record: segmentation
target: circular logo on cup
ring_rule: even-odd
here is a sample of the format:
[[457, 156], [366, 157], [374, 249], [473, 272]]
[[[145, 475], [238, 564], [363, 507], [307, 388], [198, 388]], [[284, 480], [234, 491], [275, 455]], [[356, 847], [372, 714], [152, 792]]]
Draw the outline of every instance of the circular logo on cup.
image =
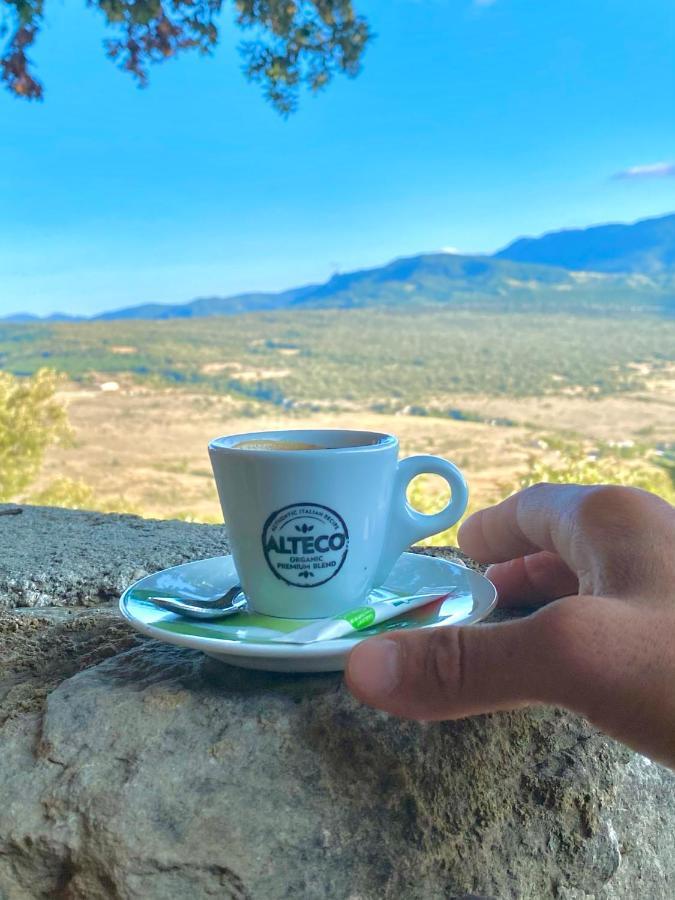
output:
[[349, 538], [346, 524], [338, 513], [326, 506], [310, 503], [299, 503], [287, 506], [271, 514], [265, 524], [262, 535], [263, 551], [267, 562], [274, 575], [290, 585], [300, 587], [314, 587], [325, 583], [335, 576], [342, 566], [347, 555]]

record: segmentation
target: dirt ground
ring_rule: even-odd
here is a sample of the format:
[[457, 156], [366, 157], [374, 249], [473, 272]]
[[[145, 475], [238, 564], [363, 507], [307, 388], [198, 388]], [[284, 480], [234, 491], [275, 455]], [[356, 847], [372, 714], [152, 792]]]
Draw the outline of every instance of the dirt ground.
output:
[[586, 440], [675, 441], [675, 391], [667, 387], [641, 396], [617, 396], [596, 400], [578, 397], [507, 399], [453, 396], [453, 405], [488, 419], [505, 419], [518, 424], [506, 425], [403, 415], [379, 415], [371, 412], [323, 413], [305, 417], [280, 413], [253, 418], [242, 415], [242, 408], [229, 398], [167, 390], [157, 391], [122, 387], [116, 391], [70, 389], [61, 395], [66, 403], [75, 438], [71, 446], [50, 449], [37, 489], [59, 476], [80, 480], [91, 486], [97, 499], [110, 500], [149, 517], [218, 522], [221, 518], [207, 452], [208, 440], [219, 435], [269, 429], [314, 427], [370, 429], [395, 433], [400, 437], [402, 454], [429, 453], [447, 456], [463, 469], [469, 482], [474, 506], [497, 500], [528, 466], [528, 460], [543, 453], [538, 442], [548, 434], [571, 435]]

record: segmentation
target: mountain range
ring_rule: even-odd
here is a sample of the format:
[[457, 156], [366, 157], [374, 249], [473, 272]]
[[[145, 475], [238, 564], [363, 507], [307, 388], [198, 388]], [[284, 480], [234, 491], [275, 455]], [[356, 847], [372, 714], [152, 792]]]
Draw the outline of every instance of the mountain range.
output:
[[658, 275], [675, 270], [675, 213], [667, 216], [642, 220], [630, 225], [620, 224], [601, 225], [583, 229], [565, 230], [546, 234], [538, 238], [520, 238], [495, 254], [495, 258], [514, 261], [558, 266], [577, 271], [583, 270], [610, 273], [640, 273], [648, 275]]
[[[492, 256], [467, 256], [447, 253], [425, 254], [398, 259], [383, 266], [335, 275], [323, 284], [309, 285], [276, 293], [248, 293], [227, 297], [200, 298], [184, 304], [144, 304], [95, 315], [94, 320], [185, 318], [287, 309], [426, 306], [434, 303], [462, 308], [608, 311], [612, 309], [675, 312], [675, 214], [628, 224], [613, 224], [553, 232], [534, 238], [520, 238]], [[3, 318], [5, 322], [45, 321], [29, 314], [17, 314]], [[55, 314], [46, 321], [77, 321], [78, 317]]]

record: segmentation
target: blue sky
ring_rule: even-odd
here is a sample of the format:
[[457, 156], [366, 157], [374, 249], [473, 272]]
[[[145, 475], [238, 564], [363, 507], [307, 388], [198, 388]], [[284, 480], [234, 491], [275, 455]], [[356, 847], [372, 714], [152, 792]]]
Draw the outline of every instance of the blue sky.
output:
[[668, 0], [432, 0], [355, 0], [376, 34], [357, 80], [338, 79], [317, 97], [303, 96], [299, 112], [284, 121], [265, 103], [258, 86], [245, 82], [236, 49], [240, 37], [226, 3], [221, 46], [213, 58], [189, 56], [153, 68], [149, 88], [143, 91], [104, 57], [102, 16], [79, 0], [46, 0], [47, 24], [32, 55], [47, 89], [44, 103], [30, 104], [0, 92], [0, 311], [89, 313], [144, 302], [173, 302], [256, 289], [279, 289], [328, 277], [332, 272], [382, 263], [397, 256], [452, 247], [464, 251], [491, 251], [518, 235], [609, 220], [625, 221], [675, 210], [675, 4]]

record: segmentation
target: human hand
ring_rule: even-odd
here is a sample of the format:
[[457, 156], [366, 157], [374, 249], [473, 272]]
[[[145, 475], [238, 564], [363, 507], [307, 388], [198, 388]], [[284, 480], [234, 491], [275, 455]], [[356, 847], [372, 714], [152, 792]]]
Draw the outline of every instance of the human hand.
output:
[[347, 686], [362, 702], [402, 717], [421, 720], [456, 719], [476, 714], [537, 704], [564, 706], [587, 717], [592, 723], [615, 738], [665, 764], [675, 767], [675, 508], [650, 493], [627, 487], [539, 484], [471, 516], [459, 531], [459, 547], [480, 563], [493, 563], [487, 574], [497, 587], [500, 606], [538, 606], [534, 614], [510, 622], [394, 633], [362, 642], [351, 652], [346, 673]]

